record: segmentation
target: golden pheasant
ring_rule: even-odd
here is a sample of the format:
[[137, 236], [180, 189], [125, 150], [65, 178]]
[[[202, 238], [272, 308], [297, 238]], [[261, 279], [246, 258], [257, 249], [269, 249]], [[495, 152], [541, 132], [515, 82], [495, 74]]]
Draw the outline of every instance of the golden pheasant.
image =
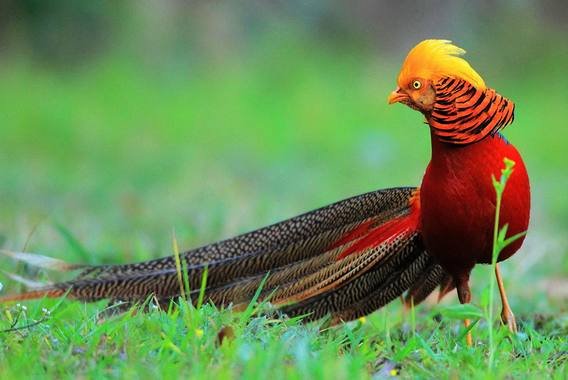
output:
[[[504, 157], [514, 160], [517, 165], [504, 192], [501, 210], [501, 225], [508, 224], [508, 237], [527, 230], [529, 218], [530, 194], [528, 177], [520, 153], [498, 132], [513, 120], [514, 104], [486, 86], [479, 74], [461, 57], [463, 50], [446, 40], [425, 40], [412, 49], [404, 61], [398, 79], [398, 88], [389, 96], [389, 103], [399, 102], [423, 113], [430, 128], [432, 156], [420, 187], [391, 188], [356, 196], [261, 229], [185, 252], [180, 257], [188, 279], [192, 300], [196, 297], [206, 267], [208, 272], [206, 288], [206, 298], [219, 305], [248, 303], [264, 280], [261, 294], [289, 315], [307, 314], [310, 321], [331, 314], [334, 321], [347, 321], [370, 313], [406, 293], [406, 302], [420, 303], [439, 285], [442, 296], [456, 287], [461, 303], [470, 302], [469, 275], [475, 264], [491, 262], [495, 208], [495, 194], [490, 177], [499, 173]], [[151, 295], [164, 302], [180, 295], [180, 285], [175, 257], [169, 257], [133, 264], [83, 267], [27, 254], [11, 254], [17, 258], [48, 267], [68, 270], [82, 268], [82, 272], [73, 280], [3, 297], [2, 301], [63, 296], [86, 301], [105, 299], [138, 302]], [[514, 318], [508, 305], [498, 270], [497, 272], [504, 308], [503, 317], [514, 329]], [[522, 237], [504, 250], [498, 260], [503, 260], [514, 254], [522, 244]]]

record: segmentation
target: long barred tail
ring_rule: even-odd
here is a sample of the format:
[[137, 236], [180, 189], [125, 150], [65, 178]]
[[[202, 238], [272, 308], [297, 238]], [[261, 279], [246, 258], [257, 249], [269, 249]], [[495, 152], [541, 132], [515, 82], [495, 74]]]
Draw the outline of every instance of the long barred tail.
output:
[[[415, 304], [421, 301], [446, 279], [446, 275], [424, 249], [418, 229], [419, 211], [416, 188], [392, 188], [356, 196], [270, 226], [229, 239], [188, 251], [181, 255], [182, 266], [186, 271], [190, 289], [199, 289], [205, 270], [207, 270], [206, 298], [219, 305], [248, 303], [263, 282], [261, 295], [290, 315], [308, 314], [311, 320], [331, 314], [336, 321], [353, 319], [372, 312], [407, 292], [407, 302], [413, 299]], [[25, 293], [0, 297], [0, 302], [47, 297], [59, 297], [65, 294], [70, 298], [87, 301], [106, 299], [130, 302], [144, 301], [150, 294], [160, 301], [166, 301], [181, 295], [177, 266], [173, 256], [134, 264], [85, 267], [67, 264], [57, 260], [30, 254], [11, 254], [15, 258], [35, 265], [64, 270], [82, 268], [82, 272], [73, 280], [48, 286]], [[195, 300], [199, 291], [194, 290], [189, 295]]]

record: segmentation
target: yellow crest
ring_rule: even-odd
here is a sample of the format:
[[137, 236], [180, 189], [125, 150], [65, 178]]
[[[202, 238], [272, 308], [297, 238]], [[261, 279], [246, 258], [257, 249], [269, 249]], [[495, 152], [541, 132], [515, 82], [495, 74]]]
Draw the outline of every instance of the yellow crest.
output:
[[453, 44], [449, 40], [429, 39], [423, 41], [418, 44], [410, 51], [403, 64], [398, 79], [398, 85], [402, 88], [406, 86], [415, 78], [421, 78], [436, 81], [444, 77], [450, 77], [458, 79], [462, 79], [470, 83], [478, 89], [485, 90], [485, 85], [484, 81], [481, 77], [469, 64], [466, 60], [460, 57], [466, 51]]

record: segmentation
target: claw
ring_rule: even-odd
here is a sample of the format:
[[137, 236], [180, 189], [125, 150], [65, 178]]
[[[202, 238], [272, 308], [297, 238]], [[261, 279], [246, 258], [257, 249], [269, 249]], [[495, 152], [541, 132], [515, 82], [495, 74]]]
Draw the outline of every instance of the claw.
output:
[[509, 329], [512, 333], [516, 333], [518, 331], [515, 317], [509, 305], [501, 273], [500, 272], [499, 265], [497, 264], [495, 269], [495, 273], [498, 285], [503, 309], [502, 307], [501, 317], [503, 324], [507, 325]]
[[507, 325], [509, 329], [512, 333], [517, 333], [518, 330], [515, 316], [510, 308], [503, 308], [501, 313], [501, 317], [503, 324]]

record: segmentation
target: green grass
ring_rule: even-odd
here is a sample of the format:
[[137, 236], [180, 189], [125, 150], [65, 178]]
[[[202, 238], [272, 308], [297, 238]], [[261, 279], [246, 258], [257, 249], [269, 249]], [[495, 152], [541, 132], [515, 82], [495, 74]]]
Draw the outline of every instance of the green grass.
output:
[[[0, 66], [0, 185], [0, 234], [5, 248], [41, 253], [74, 262], [120, 263], [172, 254], [172, 229], [182, 250], [280, 220], [348, 196], [383, 187], [418, 184], [429, 157], [429, 136], [419, 114], [403, 107], [386, 105], [386, 96], [393, 86], [398, 63], [360, 52], [344, 54], [314, 46], [260, 46], [259, 54], [220, 65], [196, 64], [187, 68], [147, 65], [121, 55], [105, 56], [87, 66], [64, 72], [45, 68], [25, 60], [3, 61]], [[276, 319], [272, 312], [252, 318], [206, 305], [197, 310], [184, 304], [172, 311], [102, 316], [105, 304], [84, 305], [76, 302], [49, 300], [0, 307], [0, 330], [40, 321], [32, 327], [0, 334], [0, 377], [203, 378], [350, 378], [398, 375], [404, 378], [567, 378], [567, 300], [550, 296], [542, 282], [549, 278], [564, 280], [568, 274], [567, 243], [562, 233], [568, 226], [568, 208], [565, 146], [568, 94], [558, 75], [568, 62], [568, 58], [540, 57], [544, 70], [530, 69], [519, 81], [514, 72], [492, 73], [490, 61], [480, 67], [487, 82], [517, 103], [517, 119], [504, 133], [522, 152], [531, 175], [534, 207], [531, 227], [524, 248], [503, 266], [511, 303], [521, 323], [521, 334], [512, 338], [504, 328], [495, 331], [495, 366], [487, 372], [489, 330], [483, 320], [474, 327], [475, 347], [465, 348], [457, 300], [451, 296], [441, 307], [426, 303], [405, 317], [397, 302], [363, 320], [329, 329], [320, 323], [304, 325], [297, 320]], [[489, 267], [478, 267], [473, 276], [473, 302], [479, 305], [487, 301]], [[3, 260], [3, 269], [56, 280], [57, 274], [36, 273]], [[217, 335], [224, 325], [233, 328], [235, 337], [219, 345]], [[17, 291], [17, 286], [3, 276], [4, 291]]]
[[[487, 371], [487, 327], [482, 324], [474, 329], [477, 344], [471, 348], [466, 347], [457, 328], [461, 323], [446, 316], [441, 320], [439, 307], [429, 311], [421, 309], [416, 317], [419, 321], [413, 330], [399, 308], [390, 307], [363, 320], [330, 329], [320, 329], [320, 324], [305, 325], [296, 320], [277, 319], [272, 313], [248, 319], [228, 310], [220, 311], [208, 305], [196, 310], [184, 303], [176, 311], [164, 312], [155, 310], [134, 315], [127, 313], [101, 319], [101, 305], [97, 306], [66, 302], [54, 307], [55, 302], [47, 301], [41, 304], [54, 309], [45, 321], [33, 328], [2, 334], [2, 367], [0, 371], [3, 378], [40, 377], [74, 378], [79, 374], [87, 377], [168, 378], [175, 377], [208, 378], [369, 378], [378, 373], [399, 375], [405, 378], [461, 377], [474, 378], [565, 378], [567, 360], [564, 322], [547, 318], [536, 320], [522, 320], [522, 333], [515, 337], [508, 336], [507, 329], [499, 329], [496, 336], [495, 366], [491, 371]], [[9, 309], [12, 317], [21, 313], [20, 324], [45, 317], [39, 304], [34, 302], [25, 312], [15, 306]], [[234, 329], [235, 338], [225, 338], [220, 345], [218, 335], [225, 325]]]

